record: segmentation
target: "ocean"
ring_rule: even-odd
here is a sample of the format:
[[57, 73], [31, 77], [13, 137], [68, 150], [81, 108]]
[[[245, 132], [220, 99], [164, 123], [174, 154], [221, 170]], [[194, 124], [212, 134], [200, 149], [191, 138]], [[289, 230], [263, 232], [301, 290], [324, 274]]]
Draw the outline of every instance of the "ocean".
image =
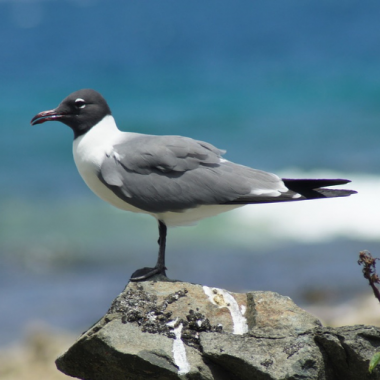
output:
[[357, 264], [359, 250], [367, 249], [379, 257], [380, 239], [380, 148], [380, 3], [376, 1], [313, 1], [289, 0], [285, 2], [212, 0], [187, 2], [170, 0], [112, 1], [97, 0], [43, 1], [22, 1], [1, 0], [0, 5], [0, 113], [1, 119], [0, 184], [0, 346], [16, 341], [35, 323], [45, 323], [59, 329], [80, 332], [100, 318], [137, 268], [155, 264], [158, 234], [156, 222], [152, 217], [118, 211], [95, 197], [81, 180], [72, 158], [72, 131], [61, 123], [48, 123], [31, 127], [29, 122], [36, 113], [53, 108], [70, 93], [81, 88], [94, 88], [106, 97], [120, 129], [142, 133], [183, 135], [209, 142], [227, 151], [225, 157], [230, 160], [287, 177], [349, 178], [353, 181], [345, 187], [357, 190], [359, 194], [343, 199], [249, 206], [203, 221], [195, 227], [169, 229], [167, 252], [168, 277], [237, 291], [272, 290], [291, 297], [303, 305], [319, 293], [324, 301], [334, 303], [370, 291]]

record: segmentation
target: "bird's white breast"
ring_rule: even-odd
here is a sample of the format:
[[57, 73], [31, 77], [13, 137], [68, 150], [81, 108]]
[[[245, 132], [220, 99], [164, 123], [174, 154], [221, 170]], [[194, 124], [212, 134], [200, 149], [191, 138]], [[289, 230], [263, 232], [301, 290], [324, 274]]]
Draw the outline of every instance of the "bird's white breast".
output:
[[121, 133], [116, 126], [112, 116], [107, 116], [85, 134], [80, 136], [73, 141], [73, 153], [75, 162], [79, 172], [87, 184], [92, 188], [88, 182], [93, 183], [93, 176], [97, 174], [104, 159], [106, 154], [112, 150], [112, 142], [119, 133]]
[[106, 186], [98, 179], [98, 174], [103, 161], [107, 154], [112, 154], [114, 144], [123, 136], [124, 140], [127, 133], [118, 130], [113, 117], [108, 115], [92, 128], [85, 134], [75, 139], [73, 143], [73, 154], [75, 163], [81, 176], [90, 189], [98, 196], [102, 199], [116, 207], [124, 210], [136, 212], [145, 212], [128, 204], [118, 197]]

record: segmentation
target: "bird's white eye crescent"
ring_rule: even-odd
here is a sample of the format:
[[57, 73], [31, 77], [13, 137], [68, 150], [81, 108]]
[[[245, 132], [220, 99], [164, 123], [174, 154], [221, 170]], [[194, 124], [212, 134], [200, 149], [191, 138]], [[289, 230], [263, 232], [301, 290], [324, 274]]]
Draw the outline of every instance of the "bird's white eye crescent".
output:
[[83, 99], [79, 98], [75, 100], [75, 105], [76, 107], [81, 109], [85, 107], [86, 105], [85, 101]]

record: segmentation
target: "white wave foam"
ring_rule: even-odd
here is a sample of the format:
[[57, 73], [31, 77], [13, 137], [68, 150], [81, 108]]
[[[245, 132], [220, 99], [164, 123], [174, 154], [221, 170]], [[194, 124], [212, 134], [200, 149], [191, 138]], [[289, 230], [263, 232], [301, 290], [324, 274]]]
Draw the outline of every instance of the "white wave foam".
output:
[[349, 197], [285, 203], [254, 205], [250, 205], [233, 211], [225, 221], [234, 232], [228, 235], [235, 236], [235, 240], [245, 245], [259, 242], [282, 241], [286, 240], [309, 243], [330, 241], [339, 238], [345, 238], [366, 241], [380, 241], [380, 176], [370, 175], [332, 173], [325, 171], [303, 173], [299, 172], [289, 172], [283, 173], [282, 177], [291, 178], [350, 178], [353, 182], [341, 187], [358, 191], [358, 193]]

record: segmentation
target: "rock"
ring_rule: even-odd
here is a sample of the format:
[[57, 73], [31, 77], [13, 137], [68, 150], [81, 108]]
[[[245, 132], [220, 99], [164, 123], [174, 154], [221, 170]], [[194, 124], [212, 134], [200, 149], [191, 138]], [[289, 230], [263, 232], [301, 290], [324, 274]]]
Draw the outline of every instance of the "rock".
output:
[[153, 379], [242, 380], [306, 379], [325, 380], [343, 380], [380, 379], [380, 371], [376, 368], [370, 377], [368, 370], [369, 361], [373, 354], [380, 349], [380, 328], [366, 326], [355, 326], [336, 328], [324, 328], [317, 319], [294, 304], [291, 299], [272, 292], [233, 293], [220, 289], [180, 282], [162, 281], [148, 281], [139, 283], [129, 283], [125, 290], [115, 299], [106, 315], [79, 338], [70, 349], [56, 360], [57, 367], [65, 374], [85, 380]]

